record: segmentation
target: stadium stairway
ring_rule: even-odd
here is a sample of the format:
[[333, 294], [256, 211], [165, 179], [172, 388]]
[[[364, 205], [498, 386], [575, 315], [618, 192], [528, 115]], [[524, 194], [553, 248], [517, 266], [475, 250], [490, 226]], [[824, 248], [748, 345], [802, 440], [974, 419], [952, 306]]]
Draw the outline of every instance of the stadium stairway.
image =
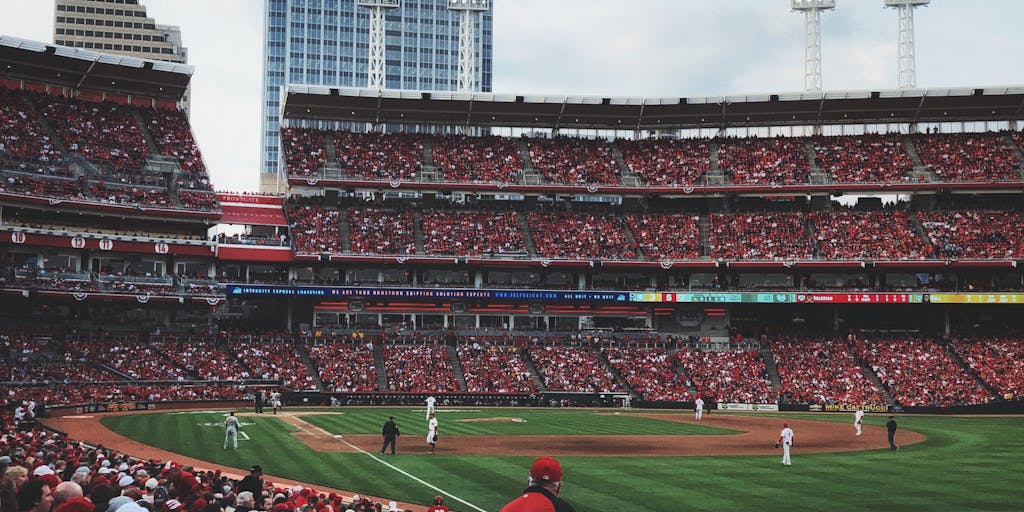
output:
[[636, 247], [636, 256], [632, 259], [639, 260], [644, 260], [648, 258], [644, 255], [640, 249], [638, 244], [633, 234], [629, 228], [627, 223], [617, 217], [616, 217], [619, 221], [621, 229], [625, 235], [626, 239], [632, 247]]
[[412, 211], [413, 218], [414, 240], [417, 254], [425, 254], [425, 245], [424, 243], [425, 239], [422, 227], [422, 212], [418, 209]]
[[338, 217], [339, 227], [339, 236], [341, 236], [342, 248], [343, 252], [347, 253], [351, 253], [351, 234], [349, 222], [347, 215], [347, 210], [344, 208], [340, 208]]
[[58, 137], [53, 127], [41, 113], [36, 104], [30, 97], [26, 102], [32, 110], [35, 117], [40, 125], [42, 126], [50, 140], [61, 153], [63, 155], [67, 156], [68, 154], [67, 148], [62, 139]]
[[698, 219], [699, 239], [700, 237], [701, 256], [709, 256], [710, 225], [710, 220], [709, 215], [700, 215]]
[[759, 352], [765, 364], [769, 379], [773, 388], [774, 393], [777, 397], [781, 389], [781, 377], [775, 362], [774, 356], [769, 347], [768, 346], [760, 348]]
[[615, 143], [610, 143], [610, 147], [619, 169], [619, 174], [621, 183], [623, 186], [634, 187], [642, 186], [642, 182], [639, 176], [631, 170], [625, 160], [620, 147]]
[[887, 404], [891, 406], [896, 404], [892, 395], [869, 364], [860, 357], [853, 353], [853, 357], [861, 368], [864, 375], [880, 389]]
[[382, 343], [375, 343], [373, 348], [374, 356], [374, 364], [377, 370], [378, 391], [388, 391], [388, 384], [383, 354], [383, 347]]
[[614, 376], [620, 390], [624, 390], [635, 396], [641, 396], [641, 394], [631, 387], [625, 378], [615, 367], [606, 356], [603, 350], [591, 349], [595, 351], [598, 359], [605, 368], [608, 373]]
[[675, 355], [679, 350], [678, 348], [668, 350], [667, 355], [669, 361], [675, 361], [672, 365], [673, 369], [678, 376], [682, 378], [688, 392], [691, 397], [698, 397], [698, 392], [693, 383], [686, 373], [685, 368], [683, 365], [677, 362]]
[[147, 126], [140, 113], [135, 109], [130, 108], [128, 109], [136, 123], [145, 141], [150, 154], [153, 155], [157, 155], [161, 154]]
[[909, 216], [915, 232], [926, 246], [932, 247], [934, 255], [941, 255], [941, 248], [934, 244], [932, 242], [925, 228], [918, 217], [915, 212], [911, 212]]
[[324, 134], [322, 140], [324, 144], [327, 160], [325, 163], [325, 175], [329, 177], [340, 177], [344, 176], [344, 171], [337, 159], [335, 144], [333, 133], [329, 132]]
[[709, 174], [712, 172], [716, 172], [716, 173], [720, 171], [719, 162], [719, 145], [715, 142], [708, 142], [709, 154]]
[[521, 138], [517, 141], [519, 146], [523, 165], [522, 184], [533, 185], [542, 185], [545, 181], [542, 175], [533, 167], [530, 155], [529, 145], [527, 140]]
[[816, 151], [814, 141], [811, 139], [807, 139], [805, 143], [809, 165], [809, 175], [808, 179], [811, 184], [827, 184], [831, 182], [831, 179], [828, 174], [821, 169], [816, 160]]
[[1018, 163], [1018, 173], [1020, 173], [1020, 168], [1024, 167], [1024, 155], [1014, 142], [1014, 141], [1010, 133], [1004, 133], [1004, 137], [1007, 142], [1008, 146], [1014, 154], [1017, 159]]
[[536, 386], [539, 392], [548, 391], [537, 369], [533, 363], [526, 350], [522, 348], [517, 348], [517, 354], [524, 363], [530, 373], [531, 379]]
[[943, 348], [948, 356], [954, 361], [983, 388], [989, 392], [996, 400], [1003, 398], [999, 391], [993, 387], [986, 381], [979, 376], [966, 362], [962, 360], [956, 352], [950, 347], [949, 343], [939, 343]]
[[448, 355], [449, 362], [451, 366], [453, 375], [458, 386], [460, 392], [468, 392], [468, 386], [466, 382], [464, 372], [458, 354], [456, 347], [451, 345], [445, 345]]
[[423, 167], [433, 167], [435, 166], [432, 148], [433, 137], [429, 135], [425, 135], [422, 137], [423, 153]]
[[532, 241], [531, 231], [530, 230], [526, 215], [521, 213], [519, 216], [520, 220], [520, 227], [525, 247], [529, 255], [534, 258], [538, 256], [536, 249]]
[[907, 152], [913, 163], [913, 178], [918, 181], [931, 181], [929, 182], [939, 181], [937, 175], [930, 169], [924, 165], [920, 158], [913, 141], [909, 135], [904, 135], [902, 139], [906, 148]]
[[307, 368], [309, 375], [313, 377], [318, 390], [323, 391], [328, 391], [320, 376], [319, 369], [309, 356], [309, 353], [304, 343], [295, 343], [293, 347], [295, 351], [295, 353], [299, 355], [300, 359]]
[[135, 381], [136, 379], [113, 368], [105, 364], [98, 362], [92, 362], [92, 364], [106, 372], [118, 376], [120, 380], [131, 381]]

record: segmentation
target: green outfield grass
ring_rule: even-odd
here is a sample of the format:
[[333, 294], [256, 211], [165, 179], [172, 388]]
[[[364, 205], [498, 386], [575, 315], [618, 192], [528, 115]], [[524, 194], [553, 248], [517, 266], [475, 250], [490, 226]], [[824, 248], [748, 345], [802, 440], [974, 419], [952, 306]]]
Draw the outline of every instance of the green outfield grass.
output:
[[[905, 511], [968, 510], [1002, 511], [1022, 509], [1024, 480], [1020, 461], [1024, 454], [1024, 417], [972, 417], [900, 416], [900, 428], [925, 434], [928, 441], [893, 452], [882, 450], [825, 454], [803, 454], [795, 450], [793, 467], [781, 467], [777, 457], [560, 457], [566, 475], [562, 496], [580, 510], [670, 511], [679, 510], [840, 511], [889, 510]], [[524, 488], [532, 457], [399, 454], [381, 459], [369, 454], [316, 453], [291, 437], [292, 427], [269, 415], [242, 418], [245, 437], [237, 451], [222, 451], [224, 412], [201, 412], [104, 417], [103, 423], [117, 432], [160, 448], [242, 469], [258, 462], [266, 472], [316, 484], [426, 504], [441, 488], [453, 510], [495, 511]], [[441, 412], [442, 443], [456, 441], [444, 436], [493, 434], [729, 434], [721, 430], [638, 417], [627, 413], [609, 416], [585, 410], [486, 409], [480, 412]], [[306, 416], [305, 420], [335, 434], [377, 433], [388, 415], [394, 415], [404, 434], [414, 436], [418, 453], [425, 428], [423, 409], [342, 409], [335, 415]], [[459, 423], [451, 420], [457, 418], [496, 416], [522, 418], [526, 423]], [[806, 415], [807, 419], [848, 423], [849, 415]], [[884, 418], [870, 414], [866, 423], [881, 426]]]

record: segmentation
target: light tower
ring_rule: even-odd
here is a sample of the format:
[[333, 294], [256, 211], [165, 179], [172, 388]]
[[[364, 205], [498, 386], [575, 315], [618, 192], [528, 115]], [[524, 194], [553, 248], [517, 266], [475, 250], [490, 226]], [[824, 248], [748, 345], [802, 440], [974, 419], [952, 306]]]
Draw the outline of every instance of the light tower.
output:
[[476, 76], [476, 34], [474, 28], [477, 15], [488, 10], [489, 0], [448, 0], [448, 8], [453, 11], [458, 12], [460, 21], [457, 84], [457, 90], [461, 92], [471, 92], [477, 89]]
[[899, 24], [898, 43], [899, 47], [898, 82], [898, 88], [916, 88], [916, 67], [914, 33], [913, 12], [916, 7], [929, 5], [930, 0], [885, 0], [885, 7], [896, 8], [899, 14]]
[[370, 11], [369, 50], [368, 63], [368, 88], [380, 90], [385, 88], [385, 14], [387, 10], [399, 8], [402, 0], [357, 0], [357, 5], [361, 7], [367, 7]]
[[805, 13], [806, 36], [805, 59], [805, 90], [814, 92], [822, 90], [821, 53], [821, 11], [835, 9], [835, 0], [792, 0], [792, 10]]

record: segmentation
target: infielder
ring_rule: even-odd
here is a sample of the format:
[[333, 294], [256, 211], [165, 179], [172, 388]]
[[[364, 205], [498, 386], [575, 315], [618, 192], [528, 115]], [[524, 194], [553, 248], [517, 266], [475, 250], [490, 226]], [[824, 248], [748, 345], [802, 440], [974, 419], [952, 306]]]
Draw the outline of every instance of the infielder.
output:
[[695, 419], [698, 421], [702, 419], [702, 413], [704, 405], [703, 398], [697, 397], [695, 401]]
[[229, 440], [233, 442], [233, 448], [238, 449], [238, 437], [239, 421], [232, 411], [225, 421], [226, 433], [224, 443], [224, 450], [228, 449]]
[[776, 449], [781, 444], [783, 451], [782, 465], [791, 465], [790, 451], [793, 443], [794, 434], [793, 430], [789, 427], [788, 423], [784, 423], [783, 428], [781, 431], [779, 439], [776, 444]]
[[854, 423], [856, 431], [856, 435], [858, 436], [862, 435], [862, 421], [865, 413], [862, 407], [858, 407], [855, 413], [855, 419]]
[[432, 454], [435, 453], [438, 431], [438, 422], [433, 412], [429, 413], [428, 428], [428, 432], [426, 438], [426, 442], [430, 445], [430, 449], [428, 453]]
[[436, 398], [432, 396], [428, 396], [426, 400], [426, 405], [427, 409], [426, 414], [426, 418], [429, 420], [432, 414], [434, 413], [435, 409]]

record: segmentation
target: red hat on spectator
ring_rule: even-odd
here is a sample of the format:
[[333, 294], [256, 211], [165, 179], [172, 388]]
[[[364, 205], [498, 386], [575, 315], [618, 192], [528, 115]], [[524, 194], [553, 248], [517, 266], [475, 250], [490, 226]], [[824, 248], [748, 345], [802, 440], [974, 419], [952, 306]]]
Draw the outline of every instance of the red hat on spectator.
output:
[[68, 500], [56, 507], [55, 512], [93, 512], [95, 508], [93, 503], [88, 498], [82, 497], [76, 497]]
[[54, 473], [50, 473], [38, 477], [38, 479], [44, 482], [48, 486], [52, 489], [56, 487], [60, 484], [60, 480]]
[[531, 467], [530, 474], [532, 479], [553, 482], [561, 482], [563, 474], [560, 464], [556, 459], [549, 457], [541, 457], [536, 459]]
[[208, 505], [207, 501], [201, 497], [195, 500], [192, 504], [191, 509], [194, 512], [200, 511]]

